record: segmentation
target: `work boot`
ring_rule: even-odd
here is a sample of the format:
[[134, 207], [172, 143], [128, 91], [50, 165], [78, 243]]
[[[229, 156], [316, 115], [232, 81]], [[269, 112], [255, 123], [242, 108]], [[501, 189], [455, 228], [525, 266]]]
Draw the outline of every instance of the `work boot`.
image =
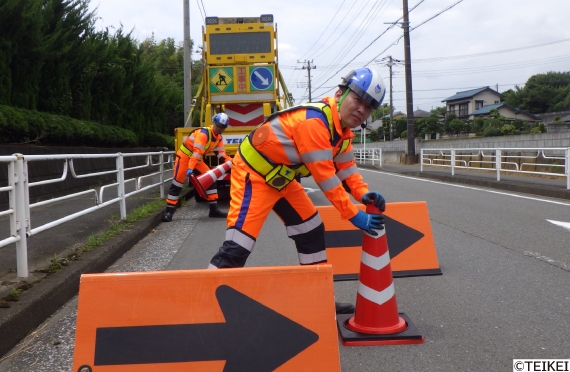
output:
[[214, 218], [226, 218], [227, 216], [227, 212], [222, 212], [222, 211], [218, 209], [217, 204], [211, 204], [210, 207], [209, 217]]
[[173, 207], [167, 206], [164, 214], [161, 221], [165, 222], [171, 222], [173, 217], [173, 214], [175, 209]]
[[352, 304], [348, 303], [345, 303], [335, 302], [336, 313], [339, 314], [351, 314], [355, 312], [355, 308]]

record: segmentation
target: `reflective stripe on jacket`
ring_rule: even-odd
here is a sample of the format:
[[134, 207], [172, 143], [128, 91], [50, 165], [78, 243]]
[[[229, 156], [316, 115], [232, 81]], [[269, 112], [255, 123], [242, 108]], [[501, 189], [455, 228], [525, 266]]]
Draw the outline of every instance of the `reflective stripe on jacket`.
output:
[[223, 144], [222, 135], [216, 136], [211, 127], [206, 128], [202, 127], [192, 131], [188, 137], [184, 141], [178, 150], [189, 156], [188, 168], [194, 170], [198, 162], [202, 160], [203, 156], [208, 153], [214, 151], [218, 158], [223, 158], [223, 162], [232, 159], [226, 155], [224, 146]]
[[[306, 104], [282, 111], [270, 116], [266, 122], [249, 134], [248, 141], [255, 149], [263, 157], [271, 164], [277, 165], [282, 164], [294, 169], [307, 168], [325, 195], [338, 210], [343, 218], [347, 219], [356, 215], [357, 210], [343, 186], [343, 180], [356, 200], [360, 201], [368, 189], [357, 170], [354, 160], [351, 141], [354, 136], [350, 130], [341, 126], [337, 105], [334, 98], [325, 98], [323, 102]], [[263, 175], [263, 169], [269, 168], [262, 162], [258, 162], [252, 157], [246, 159], [247, 153], [243, 159], [255, 170]]]

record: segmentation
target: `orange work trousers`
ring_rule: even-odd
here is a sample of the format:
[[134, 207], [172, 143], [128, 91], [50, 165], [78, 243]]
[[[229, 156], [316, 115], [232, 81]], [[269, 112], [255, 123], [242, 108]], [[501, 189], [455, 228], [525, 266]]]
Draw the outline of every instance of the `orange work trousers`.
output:
[[275, 211], [285, 225], [289, 237], [294, 240], [301, 264], [312, 264], [326, 261], [326, 255], [324, 237], [324, 225], [315, 207], [299, 182], [295, 180], [290, 183], [280, 191], [268, 185], [263, 178], [246, 164], [238, 152], [233, 160], [230, 193], [231, 197], [227, 220], [226, 240], [220, 250], [211, 261], [211, 265], [219, 268], [226, 267], [242, 267], [253, 248], [256, 240], [267, 217], [271, 210]]
[[[188, 168], [189, 157], [181, 151], [177, 151], [176, 158], [174, 166], [172, 183], [170, 187], [166, 201], [167, 205], [176, 206], [179, 196], [181, 190], [184, 185]], [[217, 201], [218, 197], [216, 181], [206, 190], [208, 202]], [[198, 161], [194, 170], [202, 174], [210, 170], [209, 166], [202, 161]]]

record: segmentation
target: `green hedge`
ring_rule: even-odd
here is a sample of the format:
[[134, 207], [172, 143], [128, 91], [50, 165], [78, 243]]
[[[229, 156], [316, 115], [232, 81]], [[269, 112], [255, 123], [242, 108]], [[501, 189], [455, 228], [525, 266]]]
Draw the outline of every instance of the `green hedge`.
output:
[[154, 132], [147, 132], [144, 137], [143, 141], [145, 146], [154, 147], [158, 147], [172, 149], [174, 148], [174, 137], [165, 134]]
[[175, 138], [161, 133], [150, 133], [140, 134], [140, 139], [133, 131], [114, 126], [82, 121], [68, 117], [0, 105], [0, 144], [14, 144], [31, 143], [45, 145], [65, 145], [101, 147], [139, 147], [144, 146], [173, 148]]

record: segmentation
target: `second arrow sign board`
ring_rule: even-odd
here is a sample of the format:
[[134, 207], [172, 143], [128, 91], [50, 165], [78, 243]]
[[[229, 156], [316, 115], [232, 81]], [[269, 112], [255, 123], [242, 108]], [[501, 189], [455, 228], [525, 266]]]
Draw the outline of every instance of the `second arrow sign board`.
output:
[[135, 273], [89, 274], [82, 276], [80, 285], [73, 371], [134, 371], [138, 372], [155, 371], [306, 371], [310, 370], [341, 371], [338, 345], [331, 264], [302, 267], [277, 267]]
[[[394, 202], [386, 204], [386, 210], [384, 214], [387, 242], [391, 259], [391, 265], [393, 277], [402, 277], [432, 275], [441, 275], [429, 218], [426, 202]], [[316, 207], [325, 225], [325, 243], [328, 261], [333, 266], [334, 280], [357, 280], [360, 268], [363, 232], [348, 221], [341, 219], [338, 211], [332, 206], [320, 206]], [[365, 212], [367, 207], [361, 204], [356, 207]]]

